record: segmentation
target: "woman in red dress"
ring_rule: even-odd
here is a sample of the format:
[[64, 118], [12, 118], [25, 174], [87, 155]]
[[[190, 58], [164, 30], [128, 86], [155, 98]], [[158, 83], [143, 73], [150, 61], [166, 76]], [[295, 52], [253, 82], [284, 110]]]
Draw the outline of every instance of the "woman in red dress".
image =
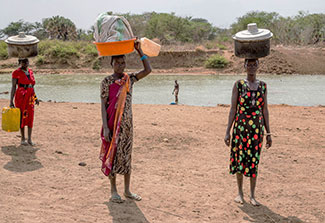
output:
[[[31, 138], [33, 125], [34, 113], [34, 107], [35, 101], [38, 106], [39, 102], [35, 94], [34, 87], [35, 83], [35, 79], [32, 70], [28, 68], [29, 62], [27, 58], [19, 59], [20, 68], [19, 68], [12, 73], [12, 85], [10, 101], [10, 107], [16, 107], [20, 109], [21, 113], [21, 145], [29, 145], [33, 146], [34, 145]], [[28, 126], [28, 139], [26, 143], [24, 128], [25, 126]], [[15, 98], [15, 101], [12, 100]]]

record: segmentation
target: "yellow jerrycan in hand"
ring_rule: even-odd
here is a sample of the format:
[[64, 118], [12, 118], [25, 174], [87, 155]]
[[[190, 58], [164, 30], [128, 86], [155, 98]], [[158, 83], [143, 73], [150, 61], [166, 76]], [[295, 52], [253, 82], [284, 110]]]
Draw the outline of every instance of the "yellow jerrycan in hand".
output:
[[21, 109], [17, 108], [4, 107], [2, 110], [2, 128], [4, 131], [11, 132], [15, 132], [19, 131], [20, 127], [20, 110]]

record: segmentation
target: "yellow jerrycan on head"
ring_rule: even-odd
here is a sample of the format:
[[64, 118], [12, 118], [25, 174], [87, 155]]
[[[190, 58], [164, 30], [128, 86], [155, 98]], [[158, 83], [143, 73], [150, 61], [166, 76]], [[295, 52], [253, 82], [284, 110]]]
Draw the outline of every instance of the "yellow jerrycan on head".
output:
[[15, 132], [19, 131], [20, 127], [20, 116], [21, 116], [19, 108], [15, 108], [5, 107], [2, 110], [2, 128], [4, 131], [11, 132]]

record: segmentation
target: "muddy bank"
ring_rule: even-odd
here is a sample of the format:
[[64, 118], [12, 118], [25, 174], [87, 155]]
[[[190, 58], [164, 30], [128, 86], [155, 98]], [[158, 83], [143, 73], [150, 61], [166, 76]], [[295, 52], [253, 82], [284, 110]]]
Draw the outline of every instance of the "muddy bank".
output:
[[[155, 73], [171, 73], [216, 74], [234, 74], [243, 73], [243, 60], [234, 56], [234, 52], [231, 48], [228, 50], [206, 50], [170, 51], [162, 51], [158, 57], [149, 58], [154, 72]], [[325, 74], [325, 48], [317, 47], [293, 47], [275, 46], [271, 48], [271, 52], [268, 57], [260, 59], [260, 66], [259, 73], [276, 74]], [[52, 63], [36, 66], [36, 58], [31, 58], [30, 63], [31, 68], [36, 72], [41, 73], [51, 73], [55, 74], [60, 73], [62, 74], [67, 73], [102, 73], [111, 72], [110, 57], [101, 57], [98, 62], [100, 69], [94, 71], [90, 62], [81, 58], [77, 61], [71, 61], [73, 65]], [[231, 62], [225, 69], [208, 69], [204, 68], [205, 61], [214, 54], [221, 54]], [[130, 71], [141, 69], [142, 65], [138, 55], [135, 53], [127, 55], [127, 66]], [[0, 73], [10, 73], [17, 65], [17, 59], [13, 58], [0, 61]]]

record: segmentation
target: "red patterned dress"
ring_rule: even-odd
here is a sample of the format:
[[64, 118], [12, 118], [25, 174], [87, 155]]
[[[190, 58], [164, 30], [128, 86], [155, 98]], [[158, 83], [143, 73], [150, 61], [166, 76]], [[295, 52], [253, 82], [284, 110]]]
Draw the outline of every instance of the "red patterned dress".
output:
[[36, 98], [36, 96], [34, 90], [35, 80], [32, 69], [28, 69], [29, 78], [26, 74], [21, 68], [16, 69], [12, 74], [12, 78], [17, 80], [17, 87], [18, 87], [15, 94], [15, 107], [19, 108], [21, 112], [21, 128], [25, 126], [27, 126], [31, 128], [33, 127], [34, 113], [34, 106]]

